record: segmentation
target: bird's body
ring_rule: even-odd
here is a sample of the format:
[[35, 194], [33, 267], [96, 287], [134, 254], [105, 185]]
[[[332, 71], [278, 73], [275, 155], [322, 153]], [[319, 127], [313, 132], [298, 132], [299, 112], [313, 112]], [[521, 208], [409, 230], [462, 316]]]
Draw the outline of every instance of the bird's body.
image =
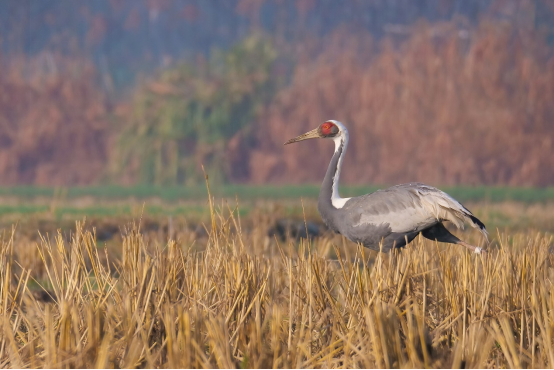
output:
[[293, 139], [287, 143], [318, 137], [334, 139], [335, 150], [321, 187], [318, 202], [318, 210], [325, 224], [332, 230], [343, 235], [354, 242], [358, 242], [371, 249], [386, 251], [404, 246], [415, 238], [420, 233], [427, 238], [438, 241], [463, 245], [479, 254], [481, 249], [467, 244], [450, 233], [443, 225], [443, 221], [449, 221], [462, 229], [465, 221], [477, 228], [487, 237], [485, 225], [480, 221], [464, 206], [447, 194], [436, 188], [420, 183], [410, 183], [395, 186], [357, 197], [349, 198], [340, 198], [338, 190], [338, 184], [342, 162], [348, 143], [348, 131], [339, 121], [327, 121], [317, 129]]
[[318, 209], [324, 221], [330, 229], [343, 235], [355, 242], [359, 242], [370, 249], [388, 251], [394, 247], [399, 248], [410, 242], [420, 233], [433, 239], [433, 232], [449, 233], [442, 224], [443, 221], [450, 221], [462, 228], [465, 221], [472, 223], [484, 231], [484, 225], [477, 219], [464, 207], [447, 194], [435, 188], [419, 183], [408, 183], [377, 191], [373, 193], [349, 199], [342, 208], [332, 209], [333, 205], [321, 196], [318, 203]]

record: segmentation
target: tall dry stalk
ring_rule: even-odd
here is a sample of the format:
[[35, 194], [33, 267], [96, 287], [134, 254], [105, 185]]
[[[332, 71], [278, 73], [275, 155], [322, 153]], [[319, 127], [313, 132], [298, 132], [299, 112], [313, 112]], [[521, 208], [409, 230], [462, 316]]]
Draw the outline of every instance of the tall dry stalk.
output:
[[510, 240], [507, 235], [499, 235], [500, 246], [483, 259], [456, 247], [445, 247], [419, 239], [410, 247], [391, 255], [371, 254], [359, 247], [350, 260], [345, 259], [341, 248], [335, 247], [336, 261], [322, 257], [332, 241], [325, 237], [295, 245], [274, 244], [273, 258], [263, 251], [266, 247], [260, 241], [258, 226], [249, 231], [240, 231], [235, 212], [219, 210], [214, 205], [211, 216], [215, 226], [199, 251], [188, 250], [172, 239], [165, 246], [147, 242], [137, 225], [127, 229], [121, 243], [121, 261], [108, 260], [98, 247], [94, 235], [78, 222], [70, 241], [60, 233], [53, 238], [42, 237], [36, 245], [48, 279], [35, 278], [51, 295], [51, 301], [38, 299], [28, 286], [35, 274], [20, 267], [14, 258], [13, 237], [0, 243], [0, 308], [1, 312], [0, 367], [169, 367], [173, 368], [240, 367], [332, 367], [554, 367], [553, 339], [554, 333], [553, 255], [549, 250], [551, 239], [541, 236]]

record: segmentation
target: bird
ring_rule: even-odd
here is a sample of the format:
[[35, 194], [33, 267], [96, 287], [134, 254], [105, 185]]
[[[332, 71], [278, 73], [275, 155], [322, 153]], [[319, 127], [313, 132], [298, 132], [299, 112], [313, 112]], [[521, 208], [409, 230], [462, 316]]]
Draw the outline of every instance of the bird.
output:
[[443, 222], [452, 222], [458, 229], [463, 229], [465, 222], [478, 229], [487, 241], [488, 237], [485, 225], [459, 202], [446, 193], [434, 187], [417, 182], [402, 184], [356, 197], [341, 198], [339, 194], [339, 179], [349, 139], [349, 133], [345, 125], [336, 120], [328, 120], [315, 129], [286, 141], [284, 145], [315, 138], [330, 139], [334, 141], [335, 149], [321, 186], [318, 198], [318, 211], [328, 228], [356, 243], [360, 243], [365, 247], [379, 251], [388, 252], [396, 248], [404, 247], [420, 234], [425, 238], [435, 241], [460, 245], [477, 254], [486, 253], [484, 249], [464, 242], [448, 231]]

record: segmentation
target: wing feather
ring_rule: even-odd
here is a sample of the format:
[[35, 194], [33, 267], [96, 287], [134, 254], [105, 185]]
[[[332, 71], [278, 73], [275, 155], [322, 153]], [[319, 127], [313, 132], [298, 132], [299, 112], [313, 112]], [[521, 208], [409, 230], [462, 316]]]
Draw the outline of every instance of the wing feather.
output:
[[388, 224], [393, 232], [407, 232], [423, 230], [437, 222], [450, 221], [458, 228], [463, 229], [465, 222], [480, 230], [484, 237], [488, 239], [488, 235], [483, 223], [476, 218], [471, 212], [460, 203], [444, 192], [434, 187], [418, 183], [412, 183], [399, 185], [364, 196], [358, 198], [358, 202], [353, 202], [358, 209], [353, 209], [355, 216], [354, 228], [368, 224]]

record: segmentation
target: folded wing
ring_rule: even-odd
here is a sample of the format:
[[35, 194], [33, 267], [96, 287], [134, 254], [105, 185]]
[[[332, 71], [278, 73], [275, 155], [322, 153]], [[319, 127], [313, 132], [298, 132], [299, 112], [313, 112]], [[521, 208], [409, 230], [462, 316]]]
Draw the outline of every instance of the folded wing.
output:
[[360, 228], [370, 225], [388, 225], [392, 232], [399, 233], [418, 232], [438, 222], [449, 221], [462, 230], [465, 222], [479, 229], [486, 239], [488, 235], [483, 223], [479, 220], [466, 208], [452, 197], [436, 188], [420, 183], [410, 183], [396, 186], [357, 198], [348, 211], [354, 228]]

